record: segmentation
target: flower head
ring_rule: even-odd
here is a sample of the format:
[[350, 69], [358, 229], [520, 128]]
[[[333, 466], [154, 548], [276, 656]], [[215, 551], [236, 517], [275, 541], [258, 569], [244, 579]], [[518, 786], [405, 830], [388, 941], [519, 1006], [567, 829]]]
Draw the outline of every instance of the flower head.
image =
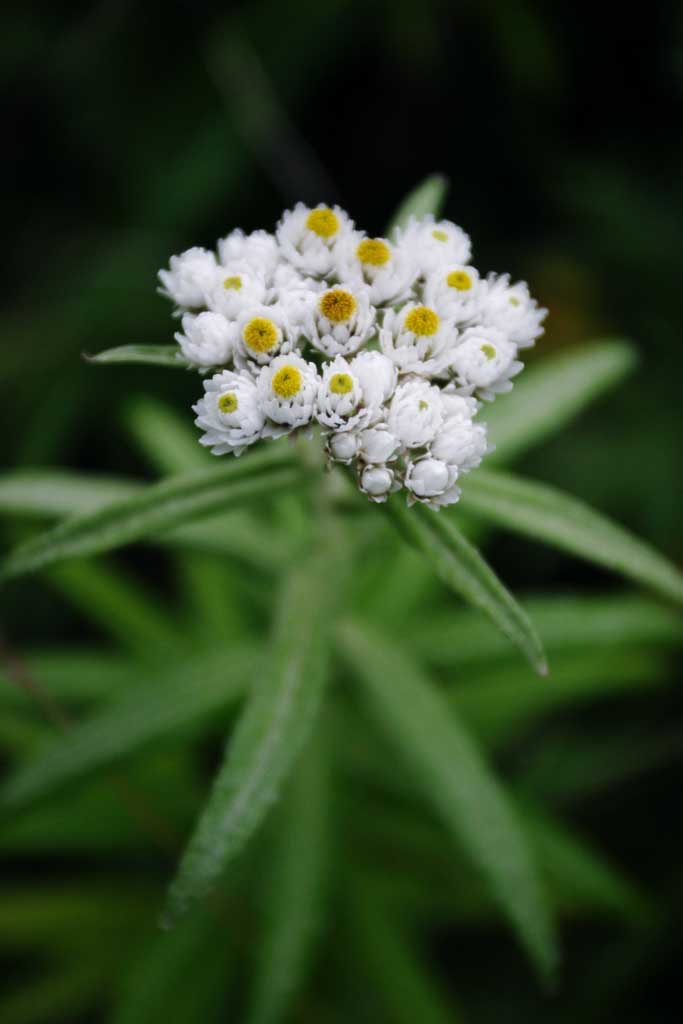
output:
[[269, 439], [319, 424], [327, 460], [348, 466], [361, 492], [374, 502], [385, 501], [391, 492], [403, 488], [409, 505], [417, 501], [435, 510], [459, 500], [458, 478], [477, 467], [491, 449], [484, 424], [478, 421], [481, 404], [509, 391], [522, 364], [517, 355], [540, 335], [546, 311], [538, 307], [524, 282], [511, 283], [509, 275], [481, 275], [471, 263], [470, 237], [454, 223], [429, 216], [413, 219], [386, 239], [357, 230], [346, 212], [337, 206], [299, 204], [284, 213], [274, 232], [235, 230], [218, 241], [216, 253], [197, 247], [172, 257], [168, 268], [160, 271], [161, 291], [172, 300], [183, 325], [176, 335], [179, 356], [202, 372], [221, 370], [204, 383], [205, 393], [194, 407], [204, 443], [216, 454], [237, 453], [260, 438]]
[[182, 319], [183, 333], [177, 333], [175, 337], [179, 344], [182, 355], [190, 365], [204, 370], [227, 364], [232, 359], [236, 337], [236, 326], [219, 313], [211, 312], [203, 312], [197, 315], [185, 314]]
[[256, 385], [248, 376], [230, 371], [224, 371], [204, 382], [205, 395], [192, 407], [197, 416], [194, 423], [205, 432], [199, 441], [217, 455], [229, 453], [240, 455], [245, 449], [260, 438], [264, 425], [264, 416], [258, 402]]
[[206, 292], [211, 289], [215, 281], [216, 267], [216, 259], [214, 254], [202, 248], [194, 247], [170, 259], [169, 270], [160, 270], [158, 275], [162, 286], [161, 292], [181, 308], [196, 309], [204, 305]]
[[292, 428], [300, 427], [309, 423], [313, 417], [319, 386], [319, 378], [315, 365], [307, 362], [294, 352], [277, 357], [260, 371], [256, 384], [258, 397], [261, 409], [264, 415], [275, 423]]

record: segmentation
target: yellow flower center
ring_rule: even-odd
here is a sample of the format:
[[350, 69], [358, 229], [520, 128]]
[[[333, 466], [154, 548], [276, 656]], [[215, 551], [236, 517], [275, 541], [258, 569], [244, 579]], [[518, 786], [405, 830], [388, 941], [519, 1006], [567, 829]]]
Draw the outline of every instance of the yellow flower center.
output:
[[471, 289], [472, 285], [472, 278], [466, 271], [460, 270], [449, 272], [446, 278], [446, 282], [448, 286], [457, 290], [462, 291]]
[[334, 211], [328, 208], [319, 208], [311, 211], [308, 216], [306, 222], [306, 227], [321, 238], [329, 239], [339, 231], [339, 220]]
[[418, 306], [411, 310], [404, 319], [404, 326], [406, 330], [420, 336], [432, 336], [437, 332], [440, 322], [439, 316], [431, 309], [425, 306]]
[[242, 280], [240, 276], [228, 276], [223, 280], [223, 285], [226, 290], [234, 290], [239, 291], [242, 287]]
[[273, 391], [282, 398], [288, 399], [293, 397], [300, 391], [302, 384], [302, 376], [301, 372], [297, 367], [290, 365], [285, 365], [276, 372], [272, 379], [271, 386]]
[[511, 306], [517, 307], [521, 305], [520, 300], [518, 297], [514, 296], [510, 296], [508, 301]]
[[449, 236], [446, 232], [440, 229], [436, 229], [432, 231], [432, 236], [434, 239], [444, 243], [448, 241]]
[[234, 412], [238, 409], [238, 400], [236, 394], [231, 391], [220, 396], [218, 400], [218, 407], [221, 413], [226, 414], [230, 414]]
[[329, 386], [331, 392], [342, 395], [347, 394], [353, 390], [353, 380], [350, 374], [344, 373], [336, 373], [331, 378]]
[[247, 323], [243, 329], [242, 335], [245, 343], [249, 348], [256, 352], [263, 353], [270, 351], [278, 343], [278, 330], [275, 324], [267, 318], [263, 317], [256, 317]]
[[338, 288], [336, 288], [324, 293], [319, 302], [319, 306], [320, 310], [325, 317], [332, 322], [337, 323], [342, 323], [350, 319], [357, 309], [357, 304], [353, 295], [349, 292]]
[[373, 239], [366, 239], [361, 242], [357, 249], [357, 256], [361, 263], [377, 267], [382, 266], [388, 262], [391, 256], [391, 252], [386, 242], [378, 238]]
[[418, 407], [420, 411], [423, 411], [428, 409], [429, 408], [428, 404], [425, 400], [421, 399], [420, 401], [419, 399]]
[[496, 355], [496, 351], [493, 345], [487, 343], [481, 346], [481, 350], [482, 352], [488, 360], [494, 359]]

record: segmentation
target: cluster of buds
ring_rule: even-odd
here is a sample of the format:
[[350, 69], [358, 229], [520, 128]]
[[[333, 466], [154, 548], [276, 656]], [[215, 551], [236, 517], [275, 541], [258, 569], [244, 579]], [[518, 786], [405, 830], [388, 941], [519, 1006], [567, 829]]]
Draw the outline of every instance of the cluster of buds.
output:
[[215, 453], [240, 455], [254, 442], [320, 426], [328, 459], [350, 466], [361, 491], [374, 501], [384, 501], [391, 492], [405, 487], [408, 503], [418, 501], [436, 509], [459, 500], [458, 476], [478, 466], [489, 448], [485, 424], [475, 421], [482, 404], [511, 389], [513, 377], [523, 368], [518, 354], [540, 335], [546, 311], [538, 307], [524, 283], [511, 283], [507, 274], [482, 277], [470, 262], [470, 238], [456, 224], [431, 218], [413, 219], [390, 239], [366, 237], [340, 208], [298, 206], [284, 214], [274, 233], [234, 231], [219, 242], [215, 252], [196, 247], [170, 259], [170, 268], [159, 273], [163, 293], [174, 302], [183, 329], [176, 334], [180, 358], [206, 376], [203, 396], [193, 407], [203, 443]]

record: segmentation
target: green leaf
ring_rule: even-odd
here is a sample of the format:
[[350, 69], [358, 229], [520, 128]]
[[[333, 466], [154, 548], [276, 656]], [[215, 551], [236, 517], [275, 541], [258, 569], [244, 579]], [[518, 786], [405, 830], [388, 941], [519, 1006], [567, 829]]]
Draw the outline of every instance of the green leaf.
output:
[[274, 1024], [289, 1017], [293, 998], [302, 986], [312, 957], [325, 874], [328, 797], [326, 754], [322, 737], [314, 737], [304, 753], [289, 784], [277, 822], [279, 827], [270, 852], [270, 876], [266, 881], [266, 928], [260, 941], [258, 959], [254, 974], [251, 1007], [245, 1018], [247, 1024]]
[[447, 1000], [439, 989], [433, 972], [422, 962], [416, 945], [402, 921], [388, 911], [382, 900], [377, 898], [376, 887], [368, 880], [357, 884], [352, 900], [352, 931], [347, 940], [348, 947], [360, 956], [359, 967], [367, 981], [366, 990], [370, 999], [372, 1019], [390, 1021], [394, 1024], [459, 1024], [464, 1019]]
[[165, 924], [170, 925], [210, 891], [227, 864], [260, 826], [308, 736], [320, 704], [325, 679], [326, 641], [330, 615], [328, 606], [331, 587], [338, 585], [331, 577], [330, 561], [321, 551], [291, 571], [282, 594], [270, 652], [266, 666], [255, 680], [249, 701], [229, 741], [224, 761], [216, 777], [210, 796], [184, 854], [168, 897]]
[[598, 658], [593, 652], [577, 652], [555, 656], [548, 686], [538, 686], [538, 680], [519, 666], [510, 663], [488, 673], [480, 673], [466, 684], [452, 689], [452, 698], [459, 713], [482, 741], [492, 745], [507, 742], [529, 728], [540, 718], [557, 710], [603, 699], [613, 694], [625, 694], [631, 691], [642, 692], [667, 682], [670, 677], [667, 660], [658, 651], [603, 651]]
[[182, 475], [148, 486], [132, 497], [74, 517], [22, 545], [6, 559], [0, 574], [0, 580], [35, 571], [62, 559], [104, 552], [218, 511], [225, 511], [241, 503], [279, 491], [300, 479], [302, 468], [293, 466], [293, 455], [284, 448], [273, 445], [274, 449], [251, 453], [248, 459], [238, 461], [231, 459], [224, 465]]
[[256, 661], [254, 650], [242, 648], [230, 652], [229, 658], [223, 653], [205, 659], [199, 658], [175, 670], [167, 670], [154, 682], [126, 694], [121, 700], [69, 730], [8, 779], [0, 790], [0, 808], [12, 810], [45, 796], [88, 773], [129, 756], [150, 743], [188, 728], [237, 700], [243, 693]]
[[131, 973], [125, 980], [121, 996], [110, 1019], [110, 1024], [189, 1024], [214, 1019], [212, 1011], [224, 995], [234, 963], [233, 937], [220, 916], [213, 912], [196, 916], [181, 929], [155, 935], [150, 943], [136, 956]]
[[178, 650], [183, 645], [183, 637], [178, 628], [178, 624], [161, 605], [157, 596], [146, 592], [140, 581], [135, 581], [113, 567], [91, 559], [85, 560], [76, 559], [50, 567], [48, 577], [51, 584], [59, 589], [88, 619], [114, 638], [125, 648], [145, 659]]
[[407, 657], [381, 636], [354, 623], [345, 622], [339, 632], [339, 653], [350, 663], [360, 683], [364, 685], [370, 707], [422, 787], [423, 793], [487, 880], [494, 897], [510, 919], [520, 939], [542, 976], [550, 979], [556, 966], [557, 952], [553, 923], [526, 840], [504, 791], [489, 770], [477, 748], [446, 699]]
[[98, 364], [141, 364], [171, 367], [181, 369], [190, 369], [189, 364], [180, 354], [177, 345], [126, 345], [106, 350], [95, 355], [83, 354], [87, 362]]
[[618, 384], [636, 366], [636, 352], [629, 343], [615, 339], [606, 339], [548, 356], [528, 367], [515, 384], [514, 390], [481, 413], [487, 424], [489, 439], [496, 444], [496, 450], [487, 457], [487, 465], [511, 462], [532, 447], [556, 432], [598, 397]]
[[469, 512], [501, 526], [564, 550], [602, 566], [622, 573], [633, 580], [651, 587], [667, 598], [683, 603], [683, 575], [654, 549], [579, 500], [551, 487], [497, 471], [478, 470], [467, 479], [463, 487], [463, 503]]
[[[649, 598], [631, 594], [561, 595], [548, 593], [525, 601], [523, 606], [536, 626], [547, 653], [631, 648], [638, 645], [674, 645], [683, 643], [683, 627], [678, 611]], [[436, 666], [474, 666], [507, 658], [510, 652], [508, 643], [489, 623], [474, 612], [463, 610], [455, 614], [448, 610], [429, 608], [413, 612], [412, 629], [405, 639], [420, 660]]]
[[448, 586], [486, 614], [495, 624], [523, 653], [538, 673], [547, 674], [547, 665], [541, 642], [530, 620], [516, 600], [504, 586], [477, 550], [442, 512], [434, 512], [417, 505], [409, 510], [402, 501], [390, 501], [385, 508], [396, 525], [410, 539], [428, 559], [438, 577]]
[[161, 474], [170, 475], [204, 468], [214, 458], [205, 447], [198, 443], [198, 434], [189, 416], [179, 414], [176, 410], [159, 401], [145, 397], [134, 399], [126, 409], [126, 421], [131, 435], [151, 466]]
[[30, 517], [60, 518], [77, 513], [87, 512], [138, 493], [144, 485], [136, 481], [108, 477], [88, 476], [66, 470], [31, 470], [8, 473], [0, 478], [0, 511]]
[[430, 214], [438, 216], [443, 205], [448, 188], [448, 180], [444, 175], [435, 174], [428, 177], [406, 196], [392, 217], [387, 231], [388, 235], [397, 228], [404, 229], [411, 217], [421, 218]]
[[549, 887], [562, 907], [584, 907], [591, 911], [600, 910], [646, 922], [653, 912], [646, 899], [632, 882], [625, 878], [582, 838], [528, 801], [524, 801], [520, 807], [520, 813], [530, 839], [536, 850], [539, 864]]

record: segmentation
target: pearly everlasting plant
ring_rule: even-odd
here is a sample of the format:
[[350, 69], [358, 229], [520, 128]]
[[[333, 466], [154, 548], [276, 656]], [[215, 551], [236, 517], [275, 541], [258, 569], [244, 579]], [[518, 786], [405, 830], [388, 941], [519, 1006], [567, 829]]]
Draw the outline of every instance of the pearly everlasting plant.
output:
[[372, 238], [357, 230], [347, 213], [337, 207], [300, 205], [284, 213], [273, 235], [261, 230], [246, 236], [239, 228], [218, 242], [216, 254], [196, 247], [171, 258], [169, 269], [160, 271], [161, 291], [173, 301], [183, 329], [176, 334], [179, 357], [205, 375], [204, 394], [193, 407], [203, 443], [214, 453], [240, 455], [254, 442], [320, 426], [326, 458], [351, 468], [360, 490], [372, 501], [384, 503], [391, 492], [404, 489], [409, 505], [417, 501], [436, 510], [459, 500], [458, 478], [480, 464], [489, 450], [485, 423], [477, 419], [483, 403], [510, 390], [523, 365], [517, 355], [541, 334], [545, 310], [538, 307], [524, 283], [511, 284], [507, 275], [482, 276], [471, 263], [471, 240], [458, 225], [429, 216], [411, 217], [388, 238]]

